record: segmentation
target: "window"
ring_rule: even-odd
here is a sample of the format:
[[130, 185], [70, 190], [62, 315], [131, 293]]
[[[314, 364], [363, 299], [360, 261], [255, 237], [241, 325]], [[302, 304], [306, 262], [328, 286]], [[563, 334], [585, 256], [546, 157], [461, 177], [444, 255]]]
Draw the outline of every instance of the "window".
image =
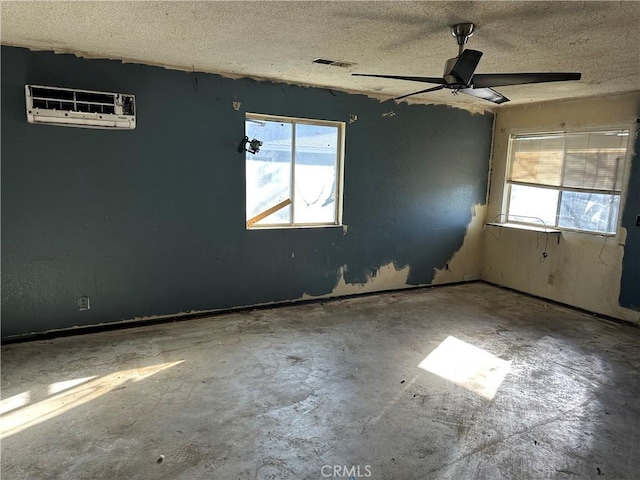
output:
[[344, 135], [344, 123], [247, 114], [245, 125], [245, 132], [249, 139], [256, 139], [264, 143], [256, 154], [246, 153], [246, 228], [273, 227], [302, 227], [339, 225], [341, 221], [342, 164]]
[[609, 234], [616, 233], [629, 130], [624, 130], [540, 134], [530, 135], [512, 135], [510, 139], [509, 160], [509, 173], [507, 177], [507, 219], [511, 222], [527, 223], [572, 230]]

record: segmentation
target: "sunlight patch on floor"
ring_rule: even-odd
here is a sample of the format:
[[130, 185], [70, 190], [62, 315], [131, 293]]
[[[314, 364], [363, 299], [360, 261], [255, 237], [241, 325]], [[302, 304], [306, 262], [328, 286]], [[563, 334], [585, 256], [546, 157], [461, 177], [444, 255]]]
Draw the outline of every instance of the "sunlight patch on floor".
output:
[[488, 352], [456, 338], [450, 335], [417, 366], [422, 369], [448, 380], [489, 400], [493, 399], [497, 391], [510, 369], [512, 362], [504, 360]]
[[[115, 372], [99, 378], [89, 377], [67, 381], [57, 382], [49, 386], [49, 393], [58, 393], [53, 396], [32, 405], [27, 405], [30, 398], [30, 392], [26, 392], [2, 401], [3, 412], [11, 412], [0, 417], [0, 439], [10, 436], [68, 411], [74, 408], [97, 398], [128, 382], [137, 382], [183, 362], [184, 361], [169, 362], [150, 366]], [[23, 402], [17, 406], [8, 407]]]
[[98, 376], [91, 376], [87, 377], [53, 383], [48, 386], [48, 394], [52, 395], [76, 386], [89, 381], [97, 377]]
[[0, 402], [0, 415], [4, 415], [6, 413], [10, 411], [21, 407], [29, 403], [31, 395], [29, 390], [14, 396], [1, 400]]

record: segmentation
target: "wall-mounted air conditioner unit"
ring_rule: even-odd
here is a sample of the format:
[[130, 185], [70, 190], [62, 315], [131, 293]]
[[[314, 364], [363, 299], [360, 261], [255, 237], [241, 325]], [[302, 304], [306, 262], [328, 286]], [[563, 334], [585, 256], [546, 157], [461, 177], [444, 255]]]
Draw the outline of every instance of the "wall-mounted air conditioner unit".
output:
[[135, 96], [128, 94], [112, 93], [54, 87], [31, 85], [25, 85], [27, 122], [88, 128], [117, 129], [134, 129], [136, 125]]

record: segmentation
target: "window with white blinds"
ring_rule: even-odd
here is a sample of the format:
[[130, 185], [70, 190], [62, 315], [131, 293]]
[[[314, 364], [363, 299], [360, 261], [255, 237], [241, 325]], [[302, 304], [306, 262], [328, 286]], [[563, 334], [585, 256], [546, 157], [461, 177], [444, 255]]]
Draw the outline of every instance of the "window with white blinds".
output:
[[624, 130], [599, 131], [521, 135], [512, 135], [510, 141], [509, 173], [507, 177], [508, 195], [508, 221], [535, 224], [599, 233], [615, 233], [617, 222], [629, 131]]

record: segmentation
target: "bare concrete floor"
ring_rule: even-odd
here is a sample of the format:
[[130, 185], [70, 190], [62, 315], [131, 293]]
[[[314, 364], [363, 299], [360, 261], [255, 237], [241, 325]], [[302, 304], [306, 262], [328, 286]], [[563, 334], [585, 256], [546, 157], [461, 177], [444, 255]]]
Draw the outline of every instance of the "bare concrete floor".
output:
[[309, 479], [338, 478], [405, 479], [638, 479], [640, 472], [640, 329], [599, 320], [581, 313], [481, 283], [477, 283], [222, 315], [214, 318], [6, 346], [2, 350], [2, 479]]

